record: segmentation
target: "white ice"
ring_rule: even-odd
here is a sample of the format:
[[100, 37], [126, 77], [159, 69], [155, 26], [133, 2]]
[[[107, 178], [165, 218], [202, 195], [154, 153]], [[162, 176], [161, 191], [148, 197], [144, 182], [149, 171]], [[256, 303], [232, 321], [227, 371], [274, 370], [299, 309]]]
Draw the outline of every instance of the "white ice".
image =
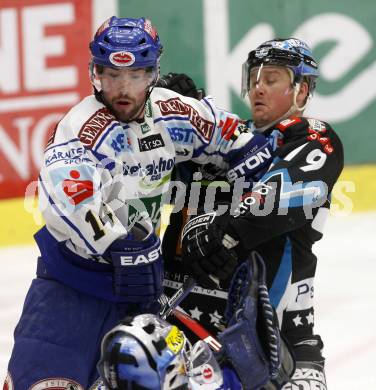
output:
[[[343, 390], [376, 389], [376, 216], [376, 212], [342, 217], [331, 217], [326, 226], [324, 237], [316, 246], [315, 251], [319, 259], [315, 287], [316, 302], [315, 321], [316, 332], [322, 335], [325, 345], [326, 367], [328, 386], [329, 390]], [[13, 340], [12, 333], [20, 315], [25, 295], [35, 272], [36, 259], [38, 252], [35, 246], [24, 246], [0, 249], [1, 270], [0, 278], [0, 382], [5, 377], [7, 364], [11, 351]]]

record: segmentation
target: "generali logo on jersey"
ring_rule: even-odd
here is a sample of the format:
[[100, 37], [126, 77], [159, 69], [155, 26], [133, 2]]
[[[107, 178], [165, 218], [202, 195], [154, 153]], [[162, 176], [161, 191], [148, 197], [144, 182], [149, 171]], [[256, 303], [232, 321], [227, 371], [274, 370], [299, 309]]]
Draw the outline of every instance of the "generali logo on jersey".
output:
[[214, 123], [208, 120], [203, 118], [198, 112], [198, 111], [188, 104], [181, 101], [179, 97], [163, 100], [165, 101], [160, 100], [156, 102], [158, 105], [163, 116], [172, 115], [182, 115], [187, 116], [190, 122], [199, 132], [206, 140], [210, 140], [214, 129]]
[[25, 187], [36, 178], [43, 163], [43, 151], [51, 131], [69, 108], [77, 103], [85, 96], [91, 93], [91, 88], [87, 70], [89, 58], [88, 43], [92, 37], [91, 12], [92, 0], [1, 0], [0, 11], [0, 38], [0, 65], [0, 198], [19, 196], [24, 195]]
[[89, 147], [93, 146], [96, 141], [100, 135], [108, 126], [112, 122], [116, 120], [116, 119], [110, 112], [107, 108], [103, 108], [96, 111], [84, 124], [80, 130], [78, 135], [80, 140], [85, 146]]

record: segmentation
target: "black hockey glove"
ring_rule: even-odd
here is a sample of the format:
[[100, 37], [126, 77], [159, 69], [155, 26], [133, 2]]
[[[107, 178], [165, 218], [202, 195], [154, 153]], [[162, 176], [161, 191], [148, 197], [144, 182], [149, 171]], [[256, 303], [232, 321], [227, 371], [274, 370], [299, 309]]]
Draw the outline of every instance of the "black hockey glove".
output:
[[169, 89], [178, 93], [184, 96], [190, 97], [194, 98], [198, 100], [202, 99], [205, 95], [205, 91], [202, 89], [197, 89], [197, 88], [194, 82], [190, 77], [183, 73], [177, 74], [179, 73], [171, 73], [171, 72], [166, 75], [162, 75], [158, 80], [155, 87], [160, 87]]
[[200, 286], [210, 289], [218, 288], [218, 286], [212, 277], [218, 278], [221, 282], [227, 280], [231, 277], [238, 265], [238, 258], [237, 254], [233, 248], [239, 245], [239, 241], [225, 232], [230, 217], [229, 213], [218, 217], [215, 212], [210, 212], [191, 219], [184, 227], [182, 235], [182, 259], [187, 273], [191, 275], [197, 281]]

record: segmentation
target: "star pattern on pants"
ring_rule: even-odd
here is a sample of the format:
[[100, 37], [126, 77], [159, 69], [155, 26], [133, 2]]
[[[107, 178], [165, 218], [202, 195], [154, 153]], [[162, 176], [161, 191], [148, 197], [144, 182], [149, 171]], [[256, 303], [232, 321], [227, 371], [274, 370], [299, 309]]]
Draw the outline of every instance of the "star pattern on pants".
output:
[[203, 313], [203, 312], [200, 311], [197, 306], [192, 310], [188, 310], [190, 311], [190, 314], [193, 319], [200, 320], [200, 318]]
[[218, 324], [220, 321], [222, 317], [218, 312], [216, 309], [215, 312], [211, 313], [209, 313], [210, 318], [210, 322], [214, 324]]
[[312, 312], [310, 312], [306, 317], [308, 324], [314, 324], [314, 316]]
[[302, 317], [298, 314], [293, 318], [292, 319], [293, 323], [294, 321], [295, 326], [303, 325], [302, 321]]

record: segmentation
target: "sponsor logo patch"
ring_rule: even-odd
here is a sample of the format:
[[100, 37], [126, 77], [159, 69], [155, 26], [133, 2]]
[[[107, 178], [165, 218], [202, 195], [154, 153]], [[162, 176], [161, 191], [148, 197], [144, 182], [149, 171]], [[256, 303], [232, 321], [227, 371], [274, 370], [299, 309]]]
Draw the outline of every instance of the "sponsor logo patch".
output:
[[156, 134], [154, 135], [150, 135], [150, 136], [139, 139], [138, 140], [139, 145], [139, 149], [141, 152], [148, 151], [166, 146], [160, 134]]
[[159, 259], [160, 257], [161, 252], [161, 248], [160, 247], [151, 251], [142, 253], [138, 255], [120, 256], [120, 262], [121, 266], [137, 266], [141, 264], [149, 264]]
[[234, 218], [236, 218], [247, 213], [250, 213], [252, 208], [265, 203], [266, 196], [273, 190], [272, 186], [263, 183], [259, 183], [253, 188], [251, 192], [246, 193], [242, 196], [242, 200], [237, 207], [234, 212]]
[[108, 145], [114, 150], [115, 154], [116, 155], [117, 155], [123, 152], [132, 152], [132, 148], [131, 141], [126, 128], [122, 128], [120, 127], [117, 129], [113, 129], [116, 131], [111, 132], [111, 136], [107, 142]]
[[161, 157], [158, 162], [154, 161], [146, 166], [142, 166], [141, 163], [134, 165], [123, 164], [123, 176], [135, 176], [144, 177], [149, 176], [153, 180], [157, 180], [161, 179], [163, 173], [167, 171], [171, 171], [174, 166], [174, 158], [167, 159], [167, 160]]
[[302, 121], [300, 118], [296, 117], [292, 117], [287, 119], [286, 119], [280, 122], [276, 127], [282, 132], [283, 132], [289, 127], [297, 123], [303, 122]]
[[161, 112], [162, 116], [177, 115], [182, 115], [187, 116], [190, 122], [206, 140], [210, 140], [212, 136], [214, 128], [214, 123], [208, 120], [201, 117], [197, 110], [188, 104], [181, 101], [180, 98], [177, 97], [166, 100], [162, 101], [162, 100], [156, 102], [158, 105]]
[[135, 57], [133, 53], [126, 51], [121, 51], [119, 52], [112, 53], [109, 57], [110, 62], [116, 66], [125, 67], [131, 66], [135, 61]]
[[209, 212], [211, 213], [204, 214], [191, 219], [184, 227], [182, 234], [183, 237], [193, 229], [198, 227], [199, 226], [207, 226], [211, 223], [212, 223], [217, 213], [213, 212]]
[[140, 127], [141, 127], [141, 130], [142, 134], [145, 134], [151, 131], [150, 127], [149, 126], [145, 121], [144, 123], [142, 123]]
[[91, 200], [99, 185], [99, 176], [92, 166], [84, 165], [86, 166], [65, 167], [61, 167], [50, 171], [51, 182], [44, 182], [43, 186], [47, 192], [53, 191], [61, 202], [63, 202], [66, 211], [70, 210], [73, 211], [76, 207], [80, 207], [85, 203]]
[[78, 135], [79, 139], [84, 145], [88, 147], [92, 147], [102, 132], [108, 127], [111, 122], [116, 121], [115, 117], [113, 116], [107, 108], [102, 108], [94, 113], [84, 124], [81, 129]]
[[214, 378], [214, 371], [211, 365], [207, 364], [204, 364], [202, 368], [202, 376], [203, 380], [207, 383], [210, 383]]
[[193, 135], [192, 130], [191, 128], [169, 127], [167, 129], [170, 135], [171, 140], [175, 142], [175, 143], [184, 144], [193, 144]]
[[318, 132], [322, 133], [326, 132], [326, 128], [325, 123], [324, 123], [319, 120], [312, 118], [307, 118], [308, 121], [311, 129]]
[[327, 390], [325, 376], [323, 372], [315, 369], [309, 368], [301, 368], [297, 367], [294, 374], [292, 379], [292, 383], [289, 383], [284, 386], [284, 389], [289, 390], [301, 389], [314, 390]]
[[152, 105], [151, 107], [150, 97], [147, 101], [147, 102], [145, 106], [145, 114], [146, 118], [151, 118], [153, 114]]
[[63, 378], [46, 378], [48, 379], [42, 380], [32, 385], [29, 390], [84, 390], [84, 389], [81, 385], [76, 382], [75, 381]]
[[70, 178], [63, 180], [62, 184], [62, 188], [64, 192], [67, 196], [71, 204], [75, 206], [81, 203], [85, 200], [92, 197], [94, 193], [94, 188], [93, 181], [91, 180], [80, 179], [81, 173], [77, 170], [73, 169], [69, 172]]
[[44, 159], [45, 159], [45, 166], [47, 167], [57, 162], [64, 161], [64, 164], [79, 164], [83, 162], [90, 162], [91, 160], [87, 157], [86, 153], [86, 149], [82, 147], [72, 147], [68, 149], [64, 146], [65, 147], [57, 147], [50, 150], [46, 151]]
[[227, 117], [225, 121], [221, 120], [219, 124], [219, 126], [222, 130], [221, 129], [221, 134], [224, 139], [228, 141], [233, 138], [235, 139], [238, 137], [233, 137], [234, 133], [238, 126], [239, 122], [239, 120], [234, 118], [228, 117]]
[[263, 164], [271, 159], [271, 154], [270, 150], [267, 145], [265, 148], [253, 153], [253, 154], [231, 169], [227, 173], [227, 177], [230, 182], [232, 182], [241, 177], [249, 177], [249, 175], [255, 172], [257, 167]]
[[170, 350], [175, 354], [176, 354], [183, 348], [185, 339], [184, 335], [176, 326], [172, 326], [171, 330], [170, 331], [167, 335], [165, 339], [167, 345]]
[[327, 137], [321, 136], [321, 134], [315, 130], [309, 129], [308, 132], [311, 135], [307, 136], [307, 138], [308, 141], [319, 141], [323, 147], [324, 152], [329, 155], [333, 153], [334, 149], [332, 145], [331, 144], [330, 139]]

